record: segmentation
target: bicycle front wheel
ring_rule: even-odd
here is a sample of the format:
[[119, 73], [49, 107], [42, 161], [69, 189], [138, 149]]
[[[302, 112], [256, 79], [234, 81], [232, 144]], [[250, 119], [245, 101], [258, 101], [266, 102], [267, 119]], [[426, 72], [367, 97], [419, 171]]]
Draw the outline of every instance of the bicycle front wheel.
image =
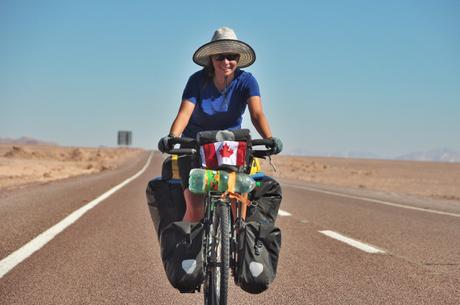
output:
[[215, 209], [213, 217], [213, 224], [211, 232], [213, 237], [211, 243], [211, 257], [210, 272], [207, 272], [208, 289], [205, 295], [205, 305], [227, 305], [229, 271], [230, 251], [230, 214], [229, 207], [226, 203], [221, 203]]

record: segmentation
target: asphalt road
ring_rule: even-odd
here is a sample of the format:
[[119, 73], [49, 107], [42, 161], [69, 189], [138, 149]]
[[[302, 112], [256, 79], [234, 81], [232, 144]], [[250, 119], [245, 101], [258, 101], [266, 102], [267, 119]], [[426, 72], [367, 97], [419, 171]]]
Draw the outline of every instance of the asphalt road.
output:
[[[278, 216], [277, 225], [282, 229], [283, 241], [277, 277], [269, 290], [259, 295], [250, 295], [231, 285], [229, 304], [460, 304], [460, 211], [449, 209], [447, 214], [437, 214], [422, 209], [437, 210], [438, 206], [424, 206], [419, 209], [408, 209], [403, 206], [420, 207], [410, 202], [371, 201], [359, 198], [359, 194], [343, 195], [337, 190], [317, 191], [302, 183], [284, 182], [282, 210], [288, 212], [290, 216]], [[160, 251], [146, 203], [145, 188], [148, 181], [160, 173], [161, 155], [155, 154], [150, 165], [144, 173], [93, 208], [30, 256], [15, 266], [0, 279], [0, 304], [202, 304], [202, 294], [181, 294], [169, 286], [159, 255]], [[7, 256], [78, 209], [139, 171], [147, 161], [147, 152], [141, 159], [114, 171], [109, 171], [93, 176], [73, 178], [43, 185], [30, 185], [18, 190], [0, 193], [0, 259], [4, 260]], [[385, 253], [372, 254], [321, 233], [326, 230], [334, 232], [370, 245]]]

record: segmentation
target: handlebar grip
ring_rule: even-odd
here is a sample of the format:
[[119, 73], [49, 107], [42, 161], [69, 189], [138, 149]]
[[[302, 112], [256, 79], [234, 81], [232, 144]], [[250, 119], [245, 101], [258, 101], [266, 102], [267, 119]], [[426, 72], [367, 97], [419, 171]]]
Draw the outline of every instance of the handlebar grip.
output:
[[273, 139], [266, 138], [264, 139], [253, 139], [251, 142], [253, 147], [254, 146], [260, 146], [264, 145], [269, 147], [273, 147], [274, 146], [274, 142]]
[[197, 153], [197, 150], [193, 148], [179, 148], [177, 149], [173, 149], [168, 152], [169, 154], [182, 155], [193, 155]]
[[263, 158], [269, 156], [273, 154], [271, 150], [253, 150], [252, 153], [253, 157], [259, 158]]
[[[167, 145], [160, 145], [160, 142], [159, 144], [159, 150], [163, 152], [164, 153], [170, 154], [174, 154], [191, 155], [196, 154], [196, 141], [194, 138], [180, 137], [172, 137], [168, 139]], [[180, 144], [181, 146], [180, 148], [175, 149], [173, 145]], [[160, 146], [163, 146], [163, 151], [162, 149]], [[183, 147], [184, 144], [185, 147]], [[161, 142], [162, 140], [159, 141]]]
[[253, 139], [251, 142], [252, 146], [264, 146], [269, 149], [261, 150], [252, 150], [252, 155], [257, 158], [263, 158], [267, 156], [273, 155], [273, 148], [275, 144], [273, 139], [266, 138], [264, 139]]
[[169, 140], [169, 144], [171, 145], [180, 144], [195, 144], [196, 142], [197, 141], [193, 138], [181, 137], [174, 137]]

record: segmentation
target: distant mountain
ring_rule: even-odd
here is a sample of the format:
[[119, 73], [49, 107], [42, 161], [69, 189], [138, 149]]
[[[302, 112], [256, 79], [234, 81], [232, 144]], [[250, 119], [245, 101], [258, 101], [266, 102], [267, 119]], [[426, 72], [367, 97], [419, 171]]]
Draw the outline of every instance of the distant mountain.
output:
[[449, 162], [460, 162], [460, 151], [458, 151], [446, 148], [441, 149], [436, 149], [427, 151], [417, 152], [407, 154], [394, 158], [397, 160], [402, 160], [425, 161]]
[[57, 145], [57, 143], [49, 142], [44, 141], [24, 136], [16, 139], [8, 138], [0, 138], [0, 144], [7, 144], [26, 145]]
[[333, 153], [323, 154], [323, 156], [330, 157], [347, 158], [366, 159], [381, 159], [382, 157], [376, 154], [370, 152], [358, 151], [346, 151], [344, 152], [339, 152]]
[[382, 157], [374, 153], [362, 151], [356, 151], [334, 152], [318, 152], [310, 151], [305, 149], [297, 148], [283, 153], [285, 154], [297, 156], [311, 156], [326, 157], [349, 158], [375, 159], [382, 159]]
[[284, 154], [295, 156], [312, 156], [316, 154], [306, 149], [300, 148], [292, 148], [288, 150], [284, 150], [283, 153]]
[[426, 151], [422, 151], [405, 154], [394, 158], [383, 157], [377, 154], [369, 152], [357, 151], [335, 152], [316, 152], [310, 151], [303, 149], [298, 148], [284, 153], [288, 155], [303, 156], [312, 156], [327, 157], [348, 158], [371, 159], [390, 159], [399, 160], [422, 161], [445, 162], [460, 162], [460, 152], [452, 149], [445, 148], [441, 149], [437, 149]]

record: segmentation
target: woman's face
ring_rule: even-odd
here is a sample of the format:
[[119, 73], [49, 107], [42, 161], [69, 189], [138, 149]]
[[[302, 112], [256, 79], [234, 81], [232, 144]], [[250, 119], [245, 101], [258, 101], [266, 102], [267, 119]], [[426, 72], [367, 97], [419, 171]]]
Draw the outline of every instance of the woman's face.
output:
[[216, 77], [221, 78], [230, 76], [235, 72], [239, 58], [239, 54], [229, 53], [224, 53], [222, 54], [218, 54], [211, 57], [212, 58], [212, 62], [215, 72]]

